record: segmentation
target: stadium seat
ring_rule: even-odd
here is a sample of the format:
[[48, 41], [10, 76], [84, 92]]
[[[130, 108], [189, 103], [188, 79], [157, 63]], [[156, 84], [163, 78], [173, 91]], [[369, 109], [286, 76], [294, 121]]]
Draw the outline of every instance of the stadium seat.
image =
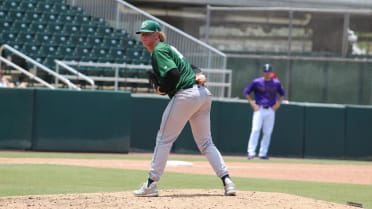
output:
[[86, 36], [85, 35], [77, 34], [73, 34], [71, 35], [70, 36], [68, 41], [68, 45], [76, 46], [78, 45], [82, 45], [86, 38]]
[[126, 56], [125, 55], [125, 50], [123, 49], [115, 48], [111, 48], [108, 53], [110, 57], [111, 57], [116, 61], [114, 62], [123, 63]]
[[16, 43], [17, 33], [13, 32], [4, 31], [6, 32], [2, 32], [1, 35], [1, 41], [0, 41], [1, 43], [12, 44]]
[[52, 8], [52, 11], [60, 14], [64, 14], [68, 9], [68, 5], [60, 3], [55, 3]]
[[36, 9], [40, 11], [51, 11], [53, 7], [53, 4], [52, 3], [40, 1], [36, 6]]
[[109, 27], [104, 26], [100, 26], [97, 28], [96, 35], [102, 36], [109, 35], [111, 35], [113, 33], [113, 29]]
[[103, 38], [102, 45], [103, 47], [112, 48], [120, 48], [119, 43], [120, 45], [120, 40], [115, 38], [109, 37], [108, 38], [107, 36]]
[[29, 21], [21, 20], [17, 20], [13, 22], [12, 26], [11, 31], [22, 32], [27, 32], [29, 27], [30, 22]]
[[97, 29], [98, 28], [93, 25], [87, 24], [83, 23], [85, 24], [81, 24], [80, 32], [87, 35], [91, 35], [95, 33]]
[[7, 0], [3, 2], [3, 6], [9, 10], [17, 10], [20, 4], [20, 2], [15, 0]]
[[55, 13], [44, 13], [41, 18], [43, 20], [41, 21], [47, 22], [51, 22], [49, 23], [53, 24], [57, 21], [58, 17], [59, 16]]
[[27, 13], [26, 11], [24, 17], [23, 21], [39, 22], [41, 22], [41, 17], [42, 17], [40, 12], [27, 11]]
[[84, 57], [90, 58], [88, 57], [90, 57], [91, 47], [89, 47], [77, 46], [73, 53], [73, 57], [74, 56], [79, 60]]
[[37, 22], [32, 22], [29, 27], [29, 32], [34, 33], [42, 33], [44, 32], [46, 28], [46, 24]]
[[47, 25], [46, 30], [47, 32], [55, 34], [60, 34], [64, 31], [63, 30], [64, 25], [62, 24], [53, 23], [53, 24], [51, 23]]
[[4, 31], [8, 31], [12, 30], [13, 27], [12, 26], [13, 23], [9, 20], [6, 20], [0, 19], [1, 30]]
[[73, 24], [75, 19], [75, 16], [74, 16], [67, 14], [61, 14], [58, 16], [57, 23], [66, 24], [64, 23], [68, 24], [67, 23]]
[[18, 5], [18, 9], [25, 11], [35, 11], [37, 3], [36, 5], [36, 2], [28, 1], [21, 1], [19, 7]]
[[[7, 12], [2, 10], [0, 10], [0, 19], [3, 20], [8, 20], [7, 17]], [[9, 21], [11, 21], [10, 19]]]
[[64, 34], [59, 34], [57, 33], [52, 35], [52, 44], [60, 46], [69, 46], [70, 44], [69, 45], [68, 41], [70, 37], [68, 35]]
[[23, 19], [25, 15], [25, 12], [21, 11], [10, 11], [12, 10], [8, 11], [7, 16], [4, 18], [8, 20], [12, 20], [15, 21], [13, 20]]
[[27, 55], [31, 56], [35, 56], [37, 55], [38, 57], [39, 53], [40, 45], [37, 45], [31, 42], [32, 43], [26, 43], [24, 44], [22, 49], [21, 50]]
[[92, 27], [94, 27], [92, 26], [96, 24], [91, 24], [91, 18], [89, 16], [83, 15], [77, 15], [74, 21], [75, 24], [88, 25]]
[[23, 32], [19, 33], [16, 39], [16, 41], [22, 44], [29, 43], [33, 43], [34, 41], [35, 35], [27, 32]]
[[37, 33], [35, 36], [35, 40], [34, 38], [35, 43], [43, 44], [44, 45], [48, 45], [52, 43], [52, 35], [44, 33]]
[[42, 45], [40, 48], [39, 54], [42, 56], [48, 57], [46, 56], [52, 57], [56, 55], [57, 53], [57, 48], [55, 46], [51, 45]]
[[63, 32], [67, 34], [78, 34], [80, 31], [80, 27], [79, 25], [70, 23], [71, 24], [65, 24], [63, 28]]
[[65, 58], [71, 59], [72, 55], [73, 57], [74, 48], [72, 46], [60, 45], [57, 50], [57, 54], [65, 59], [67, 59]]
[[88, 46], [95, 47], [100, 46], [102, 43], [103, 42], [101, 37], [97, 36], [87, 36], [86, 40], [83, 43], [84, 46]]

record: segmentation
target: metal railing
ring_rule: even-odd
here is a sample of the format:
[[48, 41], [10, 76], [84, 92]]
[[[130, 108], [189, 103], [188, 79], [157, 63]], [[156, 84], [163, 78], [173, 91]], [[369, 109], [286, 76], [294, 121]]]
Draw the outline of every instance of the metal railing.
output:
[[[72, 68], [66, 64], [61, 61], [57, 60], [55, 60], [56, 66], [56, 72], [59, 73], [60, 73], [60, 67], [67, 70], [68, 71], [73, 74], [73, 78], [77, 80], [84, 80], [88, 82], [91, 86], [92, 89], [95, 89], [96, 87], [94, 80]], [[56, 86], [58, 82], [58, 78], [56, 76], [55, 81]]]
[[[5, 44], [0, 47], [0, 55], [4, 49], [8, 50], [14, 54], [17, 55], [22, 58], [31, 63], [36, 67], [40, 69], [57, 78], [67, 85], [69, 89], [72, 89], [81, 90], [81, 89], [64, 77], [55, 72], [47, 67], [43, 65], [31, 58], [21, 52], [10, 46], [6, 44]], [[37, 81], [51, 88], [51, 85], [46, 85], [47, 83], [40, 78], [28, 72], [27, 70], [23, 69], [15, 64], [5, 59], [5, 62], [3, 57], [1, 60], [10, 65], [16, 69], [27, 75], [28, 77]]]
[[22, 73], [26, 75], [31, 79], [36, 80], [38, 82], [51, 89], [55, 89], [55, 87], [51, 85], [42, 79], [34, 75], [26, 70], [15, 64], [5, 58], [0, 56], [0, 60], [10, 66], [14, 68]]
[[[96, 68], [107, 69], [107, 71], [111, 71], [111, 76], [101, 76], [83, 75], [95, 82], [112, 82], [114, 90], [117, 91], [119, 90], [120, 83], [127, 84], [148, 84], [148, 80], [145, 73], [147, 71], [149, 71], [153, 68], [149, 65], [121, 64], [99, 63], [86, 62], [66, 61], [58, 61], [57, 60], [58, 64], [63, 64], [71, 69], [75, 70], [76, 67], [92, 67]], [[214, 96], [219, 98], [226, 97], [231, 97], [232, 74], [232, 70], [226, 69], [211, 69], [201, 68], [202, 72], [206, 75], [207, 79], [208, 79], [206, 85], [212, 92]], [[131, 73], [127, 72], [133, 70], [142, 71], [142, 77], [124, 76]], [[79, 80], [79, 76], [69, 75], [63, 74], [63, 76], [69, 79], [74, 80]]]
[[135, 33], [138, 29], [143, 21], [147, 19], [157, 20], [161, 25], [163, 30], [167, 35], [167, 42], [174, 46], [195, 65], [203, 68], [226, 69], [226, 55], [218, 50], [207, 44], [174, 27], [163, 21], [157, 18], [122, 0], [67, 0], [66, 2], [71, 5], [82, 7], [90, 15], [103, 18], [110, 23], [111, 26], [117, 29], [124, 29], [135, 38], [140, 38]]

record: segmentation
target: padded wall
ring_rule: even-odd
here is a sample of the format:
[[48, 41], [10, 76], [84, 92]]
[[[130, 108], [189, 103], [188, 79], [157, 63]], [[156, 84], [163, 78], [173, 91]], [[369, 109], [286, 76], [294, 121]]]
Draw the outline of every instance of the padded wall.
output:
[[351, 106], [346, 108], [346, 125], [345, 148], [345, 158], [362, 158], [372, 160], [372, 107], [362, 106]]
[[303, 157], [304, 153], [304, 128], [305, 130], [304, 121], [304, 106], [299, 104], [282, 104], [280, 108], [276, 113], [275, 124], [271, 140], [269, 151], [270, 155], [274, 156], [289, 157]]
[[34, 101], [33, 98], [34, 90], [30, 89], [18, 89], [0, 88], [0, 149], [31, 149], [32, 120], [33, 114], [33, 105]]
[[345, 106], [337, 105], [333, 106], [319, 105], [312, 104], [314, 105], [305, 105], [305, 121], [304, 119], [305, 130], [304, 141], [305, 145], [304, 154], [305, 157], [334, 158], [344, 158], [345, 134]]
[[32, 150], [59, 151], [99, 152], [120, 152], [125, 153], [129, 151], [130, 142], [131, 116], [131, 98], [129, 93], [125, 92], [83, 91], [59, 90], [36, 90], [35, 95], [34, 124], [33, 140]]

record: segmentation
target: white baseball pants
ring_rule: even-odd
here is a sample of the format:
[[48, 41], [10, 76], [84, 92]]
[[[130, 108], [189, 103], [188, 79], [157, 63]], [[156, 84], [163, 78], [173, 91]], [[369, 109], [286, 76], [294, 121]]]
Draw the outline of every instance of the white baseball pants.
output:
[[260, 146], [259, 157], [266, 157], [269, 149], [270, 142], [275, 120], [275, 112], [272, 108], [264, 109], [263, 107], [259, 107], [261, 108], [253, 113], [252, 126], [250, 137], [247, 150], [249, 156], [256, 156], [256, 149], [262, 128], [262, 133], [263, 133]]

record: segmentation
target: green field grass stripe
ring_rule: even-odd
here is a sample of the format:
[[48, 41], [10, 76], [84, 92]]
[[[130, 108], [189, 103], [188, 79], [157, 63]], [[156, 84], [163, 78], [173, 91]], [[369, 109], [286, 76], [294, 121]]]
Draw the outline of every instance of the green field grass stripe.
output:
[[[137, 188], [147, 177], [147, 171], [139, 171], [116, 169], [95, 168], [74, 166], [46, 165], [0, 165], [0, 196], [48, 194], [103, 192], [130, 191]], [[233, 178], [237, 186], [238, 190], [270, 192], [276, 192], [285, 193], [344, 204], [348, 201], [362, 203], [365, 208], [372, 208], [372, 186], [368, 185], [341, 184], [278, 180], [273, 180], [246, 178]], [[166, 172], [163, 177], [159, 185], [159, 189], [181, 189], [197, 188], [204, 189], [220, 189], [223, 193], [222, 184], [219, 178], [209, 175], [197, 175]]]

